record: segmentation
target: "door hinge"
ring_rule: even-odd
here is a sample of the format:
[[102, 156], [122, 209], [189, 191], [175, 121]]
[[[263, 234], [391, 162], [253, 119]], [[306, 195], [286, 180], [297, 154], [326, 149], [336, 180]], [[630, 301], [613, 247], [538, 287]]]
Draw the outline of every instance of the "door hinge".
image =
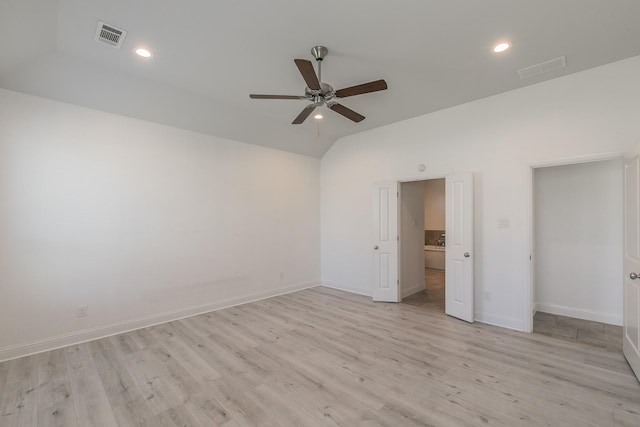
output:
[[399, 280], [398, 278], [397, 283], [399, 286]]
[[397, 236], [397, 240], [399, 243], [399, 236]]
[[397, 192], [397, 198], [399, 198], [399, 192]]

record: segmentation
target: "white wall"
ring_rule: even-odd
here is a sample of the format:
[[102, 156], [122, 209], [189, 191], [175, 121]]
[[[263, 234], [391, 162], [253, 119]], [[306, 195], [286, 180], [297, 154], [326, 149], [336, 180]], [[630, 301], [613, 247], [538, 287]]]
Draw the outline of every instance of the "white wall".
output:
[[[527, 329], [525, 318], [531, 318], [526, 301], [530, 300], [529, 276], [531, 181], [531, 165], [563, 159], [624, 152], [640, 141], [640, 56], [509, 92], [340, 139], [321, 160], [322, 281], [332, 286], [370, 295], [372, 282], [371, 251], [372, 183], [376, 181], [422, 179], [466, 171], [474, 172], [475, 270], [475, 319], [517, 329]], [[509, 220], [509, 228], [498, 228], [499, 219]], [[421, 162], [428, 167], [422, 174], [416, 170]], [[487, 300], [485, 292], [490, 292], [491, 298]], [[428, 85], [421, 89], [428, 93]]]
[[535, 289], [538, 310], [551, 313], [614, 324], [622, 325], [622, 228], [623, 180], [621, 159], [534, 169], [534, 177]]
[[424, 227], [424, 181], [401, 183], [401, 225], [400, 229], [401, 271], [401, 294], [403, 298], [425, 289]]
[[424, 216], [425, 230], [445, 230], [445, 179], [435, 179], [424, 181], [425, 194], [424, 199]]
[[[0, 89], [0, 359], [23, 354], [244, 301], [319, 283], [320, 274], [319, 211], [319, 160], [60, 103]], [[88, 304], [88, 317], [76, 318], [77, 306]]]

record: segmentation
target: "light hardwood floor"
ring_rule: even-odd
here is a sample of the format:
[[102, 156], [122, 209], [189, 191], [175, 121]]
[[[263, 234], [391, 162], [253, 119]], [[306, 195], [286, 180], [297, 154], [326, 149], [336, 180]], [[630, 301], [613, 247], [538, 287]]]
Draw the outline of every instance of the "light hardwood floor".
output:
[[468, 324], [437, 312], [404, 304], [373, 303], [366, 297], [319, 287], [15, 360], [0, 364], [0, 426], [13, 426], [269, 426], [542, 426], [640, 426], [640, 386], [621, 354], [537, 334], [525, 334], [482, 324]]
[[537, 312], [534, 317], [533, 329], [534, 333], [539, 333], [560, 339], [577, 342], [602, 348], [610, 351], [621, 352], [623, 345], [623, 328], [619, 326], [607, 324], [541, 312]]

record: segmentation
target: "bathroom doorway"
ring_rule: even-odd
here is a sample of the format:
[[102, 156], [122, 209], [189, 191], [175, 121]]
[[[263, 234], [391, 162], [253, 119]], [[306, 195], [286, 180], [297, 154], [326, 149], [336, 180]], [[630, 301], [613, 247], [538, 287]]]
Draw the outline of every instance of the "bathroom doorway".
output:
[[421, 181], [402, 183], [401, 192], [402, 196], [401, 213], [401, 275], [402, 303], [426, 308], [445, 313], [445, 263], [446, 245], [445, 222], [446, 202], [444, 178], [438, 178]]

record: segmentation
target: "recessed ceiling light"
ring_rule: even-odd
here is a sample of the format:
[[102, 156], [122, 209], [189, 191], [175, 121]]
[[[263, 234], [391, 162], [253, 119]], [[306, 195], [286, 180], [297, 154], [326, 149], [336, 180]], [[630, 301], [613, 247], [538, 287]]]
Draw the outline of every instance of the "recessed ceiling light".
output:
[[499, 53], [503, 52], [507, 50], [511, 47], [511, 44], [508, 42], [502, 42], [495, 45], [492, 50], [495, 53]]
[[140, 56], [146, 58], [150, 58], [154, 55], [153, 54], [150, 50], [143, 48], [137, 48], [136, 50], [135, 48], [135, 53]]
[[323, 115], [321, 114], [316, 114], [314, 117], [314, 119], [318, 120], [323, 119]]

